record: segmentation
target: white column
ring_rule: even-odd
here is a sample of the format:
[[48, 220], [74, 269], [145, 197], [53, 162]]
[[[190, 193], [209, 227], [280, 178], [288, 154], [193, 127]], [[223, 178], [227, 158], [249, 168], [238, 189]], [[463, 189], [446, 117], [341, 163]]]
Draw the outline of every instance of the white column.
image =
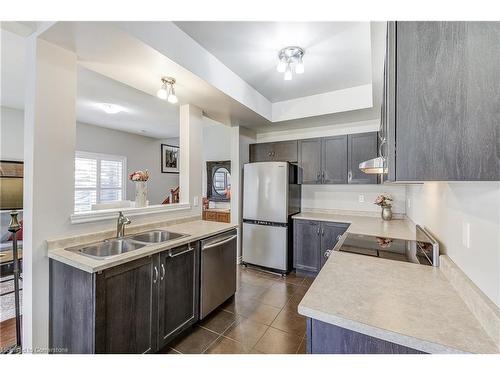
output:
[[70, 215], [73, 211], [75, 131], [76, 127], [75, 111], [76, 89], [76, 54], [33, 36], [27, 40], [25, 121], [24, 142], [24, 177], [23, 302], [23, 348], [35, 351], [42, 351], [48, 348], [49, 295], [49, 265], [45, 240], [63, 235], [67, 229]]
[[201, 110], [195, 106], [188, 104], [180, 105], [180, 133], [179, 138], [180, 154], [179, 158], [180, 166], [180, 174], [179, 178], [180, 192], [180, 203], [190, 203], [192, 206], [192, 214], [196, 213], [201, 214], [202, 174], [201, 168], [203, 147], [202, 136], [203, 119]]

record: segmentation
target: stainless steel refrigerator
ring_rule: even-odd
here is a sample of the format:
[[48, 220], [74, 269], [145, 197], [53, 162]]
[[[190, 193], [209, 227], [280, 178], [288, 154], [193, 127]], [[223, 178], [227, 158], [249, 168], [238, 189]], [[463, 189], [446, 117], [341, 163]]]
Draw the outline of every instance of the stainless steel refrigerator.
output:
[[297, 183], [298, 175], [297, 166], [286, 162], [258, 162], [244, 165], [243, 203], [242, 250], [242, 257], [243, 263], [263, 267], [269, 270], [284, 274], [290, 271], [293, 263], [292, 234], [292, 223], [291, 216], [300, 212], [301, 188]]

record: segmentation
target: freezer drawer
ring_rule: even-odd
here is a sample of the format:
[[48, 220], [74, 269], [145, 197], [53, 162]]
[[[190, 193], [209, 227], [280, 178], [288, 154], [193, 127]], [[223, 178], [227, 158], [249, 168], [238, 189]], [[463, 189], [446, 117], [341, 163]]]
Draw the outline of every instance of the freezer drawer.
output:
[[235, 294], [236, 288], [236, 269], [237, 247], [237, 235], [235, 230], [201, 241], [201, 272], [200, 281], [201, 285], [200, 292], [200, 319], [202, 319], [219, 306], [230, 297]]
[[243, 222], [243, 235], [242, 252], [243, 262], [286, 272], [288, 263], [288, 238], [287, 234], [288, 230], [288, 226], [279, 226], [261, 225]]

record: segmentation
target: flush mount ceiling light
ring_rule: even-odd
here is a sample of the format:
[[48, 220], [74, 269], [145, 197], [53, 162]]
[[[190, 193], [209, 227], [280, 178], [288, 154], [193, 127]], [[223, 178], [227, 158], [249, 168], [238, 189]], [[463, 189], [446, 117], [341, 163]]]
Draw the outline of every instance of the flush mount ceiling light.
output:
[[303, 48], [295, 46], [289, 46], [281, 49], [278, 55], [279, 61], [277, 67], [277, 71], [284, 74], [284, 80], [291, 80], [293, 76], [292, 72], [292, 68], [294, 68], [296, 74], [300, 74], [304, 73], [304, 67], [303, 58], [305, 51]]
[[174, 104], [178, 102], [178, 99], [175, 93], [175, 90], [174, 85], [176, 82], [175, 78], [169, 77], [163, 77], [161, 80], [162, 84], [161, 88], [158, 90], [157, 94], [158, 98], [163, 99], [161, 100], [166, 100], [171, 103]]
[[109, 103], [97, 103], [97, 107], [98, 107], [105, 112], [109, 114], [115, 114], [121, 112], [123, 112], [125, 109], [122, 107], [118, 105]]

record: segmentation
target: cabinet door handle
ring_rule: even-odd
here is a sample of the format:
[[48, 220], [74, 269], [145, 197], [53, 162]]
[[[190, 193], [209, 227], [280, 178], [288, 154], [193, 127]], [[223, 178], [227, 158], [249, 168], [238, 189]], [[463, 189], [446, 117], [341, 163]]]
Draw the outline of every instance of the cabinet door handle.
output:
[[321, 180], [321, 172], [318, 172], [317, 175], [317, 182], [320, 182]]
[[158, 280], [158, 269], [155, 265], [154, 267], [153, 274], [153, 282], [155, 285]]
[[271, 156], [271, 152], [268, 152], [268, 156], [270, 157]]
[[163, 262], [161, 265], [161, 271], [160, 280], [164, 280], [166, 272], [165, 269]]
[[325, 232], [324, 233], [324, 228], [322, 228], [321, 231], [321, 235], [324, 236]]
[[320, 235], [320, 228], [318, 227], [317, 231], [317, 235]]
[[340, 234], [339, 235], [338, 234], [336, 238], [337, 242], [341, 239], [342, 235]]
[[351, 181], [352, 179], [352, 171], [349, 171], [348, 174], [348, 181]]
[[324, 183], [325, 180], [325, 171], [322, 171], [322, 179]]
[[331, 251], [333, 250], [326, 250], [324, 254], [324, 257], [327, 258], [331, 255]]

